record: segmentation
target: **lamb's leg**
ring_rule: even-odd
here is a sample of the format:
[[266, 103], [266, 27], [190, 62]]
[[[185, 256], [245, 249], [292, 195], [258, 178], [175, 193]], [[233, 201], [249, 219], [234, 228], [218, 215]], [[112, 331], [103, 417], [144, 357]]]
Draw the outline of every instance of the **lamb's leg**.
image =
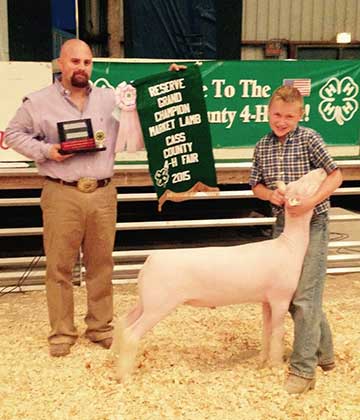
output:
[[271, 319], [271, 328], [272, 328], [270, 345], [269, 360], [271, 366], [276, 366], [282, 364], [284, 360], [283, 359], [284, 349], [283, 340], [285, 331], [284, 324], [285, 317], [288, 310], [288, 302], [282, 302], [276, 301], [271, 303], [271, 310], [272, 314]]
[[123, 340], [123, 330], [127, 327], [133, 324], [140, 316], [143, 310], [140, 299], [138, 302], [127, 315], [115, 323], [113, 343], [111, 347], [112, 353], [116, 356], [120, 354], [121, 347]]
[[132, 338], [127, 328], [124, 328], [124, 324], [120, 324], [116, 335], [117, 345], [117, 351], [118, 351], [116, 360], [115, 375], [117, 382], [123, 381], [124, 382], [131, 373], [133, 369], [135, 362], [136, 355], [138, 346], [138, 340]]
[[127, 327], [131, 325], [139, 318], [143, 311], [141, 300], [138, 301], [138, 302], [131, 310], [126, 316], [125, 320], [124, 321], [124, 327]]
[[[116, 364], [116, 380], [125, 382], [134, 368], [136, 355], [139, 341], [144, 334], [154, 327], [159, 321], [167, 316], [178, 304], [178, 302], [170, 301], [166, 302], [167, 296], [163, 295], [165, 299], [161, 299], [156, 302], [151, 301], [147, 303], [147, 298], [143, 305], [143, 309], [141, 315], [132, 324], [121, 329], [118, 336], [119, 346], [119, 352]], [[156, 296], [159, 297], [159, 292]]]
[[266, 363], [269, 357], [270, 344], [272, 327], [271, 326], [271, 308], [269, 302], [263, 302], [262, 306], [263, 324], [262, 347], [259, 358], [260, 366], [263, 367]]

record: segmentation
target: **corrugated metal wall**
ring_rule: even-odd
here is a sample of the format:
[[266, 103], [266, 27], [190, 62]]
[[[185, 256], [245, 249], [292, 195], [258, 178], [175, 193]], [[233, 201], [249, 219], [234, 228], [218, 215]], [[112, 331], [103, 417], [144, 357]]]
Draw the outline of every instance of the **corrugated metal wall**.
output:
[[[242, 41], [256, 40], [261, 41], [273, 39], [285, 39], [291, 41], [334, 41], [337, 32], [351, 32], [353, 40], [360, 40], [360, 0], [243, 0]], [[260, 48], [244, 47], [242, 51], [242, 59], [263, 59], [263, 50]]]
[[9, 58], [9, 53], [8, 32], [8, 28], [7, 21], [8, 23], [7, 6], [7, 1], [5, 0], [0, 0], [0, 22], [2, 23], [0, 27], [0, 61], [7, 61]]

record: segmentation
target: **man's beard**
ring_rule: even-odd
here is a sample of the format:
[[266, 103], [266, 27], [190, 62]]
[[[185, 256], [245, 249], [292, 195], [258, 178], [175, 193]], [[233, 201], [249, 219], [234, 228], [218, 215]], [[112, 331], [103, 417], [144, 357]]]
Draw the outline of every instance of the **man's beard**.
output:
[[72, 86], [79, 88], [84, 88], [88, 86], [89, 79], [87, 74], [85, 72], [77, 71], [79, 72], [74, 72], [74, 73], [71, 78], [71, 82]]

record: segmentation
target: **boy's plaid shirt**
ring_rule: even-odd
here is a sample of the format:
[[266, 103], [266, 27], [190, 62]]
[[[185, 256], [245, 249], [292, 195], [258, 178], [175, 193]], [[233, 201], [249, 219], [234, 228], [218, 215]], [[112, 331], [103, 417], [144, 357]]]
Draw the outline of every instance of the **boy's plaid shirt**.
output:
[[[252, 166], [249, 179], [249, 184], [253, 187], [259, 183], [263, 184], [268, 188], [275, 190], [277, 181], [283, 181], [287, 184], [298, 179], [310, 171], [317, 168], [324, 168], [328, 174], [337, 169], [337, 165], [330, 155], [322, 138], [317, 132], [310, 128], [298, 126], [293, 132], [289, 133], [283, 145], [272, 132], [265, 136], [256, 144], [254, 153]], [[315, 207], [314, 214], [320, 214], [326, 212], [330, 206], [329, 199], [326, 199]], [[282, 208], [272, 205], [273, 214], [278, 215], [282, 210]]]

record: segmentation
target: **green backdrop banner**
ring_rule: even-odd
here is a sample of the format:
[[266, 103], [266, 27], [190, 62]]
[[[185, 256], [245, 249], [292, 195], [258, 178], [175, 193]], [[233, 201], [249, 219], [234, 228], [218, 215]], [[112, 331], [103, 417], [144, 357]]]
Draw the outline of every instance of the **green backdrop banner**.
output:
[[202, 95], [202, 81], [198, 65], [191, 65], [186, 70], [177, 72], [168, 71], [133, 81], [137, 96], [137, 108], [142, 128], [147, 153], [150, 172], [159, 201], [159, 210], [167, 199], [174, 201], [179, 201], [190, 198], [194, 192], [218, 190], [208, 121], [205, 101]]
[[[213, 148], [253, 147], [259, 138], [268, 133], [267, 105], [272, 92], [279, 86], [285, 84], [294, 84], [304, 93], [306, 107], [302, 124], [313, 128], [321, 133], [328, 145], [337, 146], [359, 145], [359, 105], [360, 61], [347, 61], [327, 60], [322, 61], [205, 61], [200, 67], [203, 83], [203, 91], [206, 102], [212, 138]], [[94, 62], [93, 81], [97, 86], [115, 86], [123, 80], [129, 82], [135, 79], [166, 71], [170, 63], [117, 62], [108, 61]]]

